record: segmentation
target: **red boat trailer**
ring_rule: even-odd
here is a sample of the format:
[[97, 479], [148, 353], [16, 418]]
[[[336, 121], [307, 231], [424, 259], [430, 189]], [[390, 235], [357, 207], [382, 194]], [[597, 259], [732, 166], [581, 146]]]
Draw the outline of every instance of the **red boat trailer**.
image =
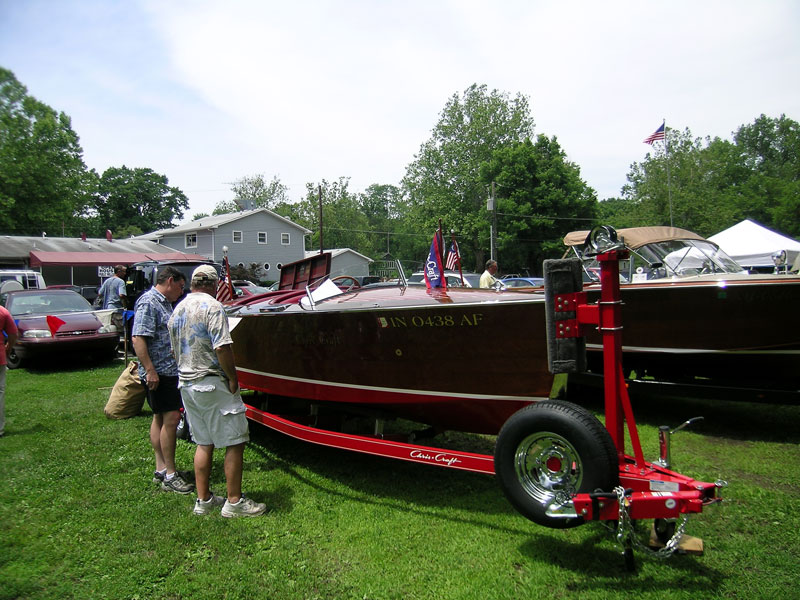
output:
[[[528, 406], [511, 417], [498, 435], [498, 452], [492, 455], [431, 447], [390, 439], [377, 430], [373, 436], [336, 432], [315, 426], [314, 413], [300, 418], [281, 416], [247, 404], [247, 418], [290, 436], [316, 444], [396, 459], [498, 476], [509, 500], [526, 516], [543, 525], [558, 528], [570, 527], [591, 520], [616, 521], [617, 535], [628, 568], [633, 569], [634, 520], [654, 519], [654, 533], [664, 548], [658, 552], [664, 557], [678, 549], [688, 515], [701, 512], [704, 506], [720, 501], [717, 490], [727, 484], [722, 481], [711, 483], [698, 481], [669, 469], [670, 433], [668, 426], [659, 429], [660, 457], [656, 462], [645, 462], [622, 370], [622, 330], [619, 261], [628, 257], [628, 251], [617, 244], [614, 229], [604, 228], [613, 247], [596, 255], [601, 267], [601, 297], [597, 304], [589, 304], [584, 291], [551, 293], [556, 315], [553, 320], [556, 341], [580, 340], [588, 327], [597, 327], [603, 338], [604, 366], [605, 428], [610, 438], [616, 458], [613, 489], [590, 491], [571, 490], [567, 483], [560, 492], [539, 502], [533, 515], [520, 504], [518, 487], [526, 488], [526, 476], [519, 472], [529, 464], [523, 446], [531, 436], [510, 442], [515, 467], [498, 464], [499, 450], [505, 431], [520, 413], [535, 413], [536, 406], [581, 408], [562, 401], [542, 402]], [[583, 470], [568, 439], [564, 444], [560, 435], [554, 435], [535, 451], [540, 476], [557, 482], [560, 475]], [[632, 447], [632, 456], [625, 453], [626, 424]], [[569, 362], [581, 367], [579, 356]], [[674, 520], [682, 517], [682, 521], [677, 528]], [[574, 262], [568, 259], [552, 263]], [[507, 481], [520, 479], [509, 486]]]

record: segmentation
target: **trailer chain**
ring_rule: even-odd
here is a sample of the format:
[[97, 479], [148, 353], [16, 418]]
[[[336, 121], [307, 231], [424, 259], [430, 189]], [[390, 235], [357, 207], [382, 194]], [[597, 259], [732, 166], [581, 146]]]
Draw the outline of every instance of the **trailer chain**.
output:
[[613, 489], [617, 496], [619, 509], [616, 537], [617, 542], [624, 552], [626, 548], [626, 539], [634, 546], [655, 558], [664, 559], [671, 557], [678, 548], [688, 521], [688, 514], [683, 514], [680, 521], [676, 526], [674, 534], [661, 549], [654, 550], [636, 538], [635, 534], [634, 521], [630, 517], [628, 509], [630, 501], [623, 487], [619, 486]]

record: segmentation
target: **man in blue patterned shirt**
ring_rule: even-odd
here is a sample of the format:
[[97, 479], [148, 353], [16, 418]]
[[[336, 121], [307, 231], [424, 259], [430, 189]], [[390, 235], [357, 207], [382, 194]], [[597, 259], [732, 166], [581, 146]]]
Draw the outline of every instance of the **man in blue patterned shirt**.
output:
[[153, 418], [150, 429], [150, 440], [155, 454], [156, 468], [153, 481], [161, 484], [162, 489], [188, 495], [195, 487], [186, 481], [175, 469], [176, 430], [182, 405], [180, 392], [178, 388], [178, 370], [172, 351], [167, 324], [172, 312], [172, 303], [182, 296], [185, 285], [185, 277], [179, 270], [166, 265], [159, 270], [155, 284], [135, 302], [132, 341], [139, 363], [139, 375], [147, 390], [147, 400], [153, 412]]

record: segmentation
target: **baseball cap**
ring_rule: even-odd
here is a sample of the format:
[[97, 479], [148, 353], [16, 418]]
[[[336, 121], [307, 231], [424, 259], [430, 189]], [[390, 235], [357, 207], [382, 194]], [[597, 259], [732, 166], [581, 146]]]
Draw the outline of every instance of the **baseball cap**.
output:
[[201, 281], [208, 280], [215, 281], [219, 278], [216, 270], [213, 266], [209, 265], [201, 265], [194, 270], [192, 274], [192, 281]]

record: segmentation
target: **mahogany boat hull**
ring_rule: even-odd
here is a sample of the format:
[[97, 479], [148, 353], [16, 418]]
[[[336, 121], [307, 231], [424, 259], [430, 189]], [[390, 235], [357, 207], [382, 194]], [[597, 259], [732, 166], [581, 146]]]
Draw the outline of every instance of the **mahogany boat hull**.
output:
[[232, 331], [240, 381], [243, 387], [294, 398], [375, 407], [387, 413], [445, 429], [495, 434], [510, 415], [530, 403], [549, 396], [553, 376], [548, 372], [543, 294], [506, 294], [476, 290], [460, 290], [433, 297], [423, 289], [381, 288], [346, 294], [317, 305], [313, 310], [294, 306], [280, 312], [242, 314]]
[[[639, 375], [651, 375], [658, 379], [679, 382], [701, 377], [735, 386], [752, 386], [765, 385], [783, 390], [800, 391], [800, 329], [791, 323], [791, 316], [800, 299], [800, 278], [760, 278], [756, 276], [698, 281], [662, 281], [621, 285], [624, 318], [623, 345], [623, 363], [626, 370], [637, 370]], [[587, 337], [590, 365], [597, 371], [601, 362], [600, 335], [592, 331]], [[588, 287], [590, 301], [596, 293]]]
[[[311, 309], [293, 305], [283, 310], [252, 306], [238, 314], [232, 334], [241, 386], [278, 396], [371, 409], [444, 429], [494, 434], [520, 407], [550, 396], [554, 377], [548, 372], [544, 293], [540, 291], [500, 292], [466, 289], [431, 296], [423, 287], [365, 289], [328, 299]], [[623, 285], [623, 368], [667, 382], [686, 382], [700, 377], [729, 386], [756, 387], [765, 385], [787, 391], [793, 400], [800, 387], [800, 334], [788, 321], [800, 298], [800, 278], [762, 280], [754, 277], [737, 280], [660, 282]], [[591, 330], [587, 336], [590, 370], [601, 374], [602, 356], [599, 334]], [[596, 291], [588, 287], [590, 301]]]

